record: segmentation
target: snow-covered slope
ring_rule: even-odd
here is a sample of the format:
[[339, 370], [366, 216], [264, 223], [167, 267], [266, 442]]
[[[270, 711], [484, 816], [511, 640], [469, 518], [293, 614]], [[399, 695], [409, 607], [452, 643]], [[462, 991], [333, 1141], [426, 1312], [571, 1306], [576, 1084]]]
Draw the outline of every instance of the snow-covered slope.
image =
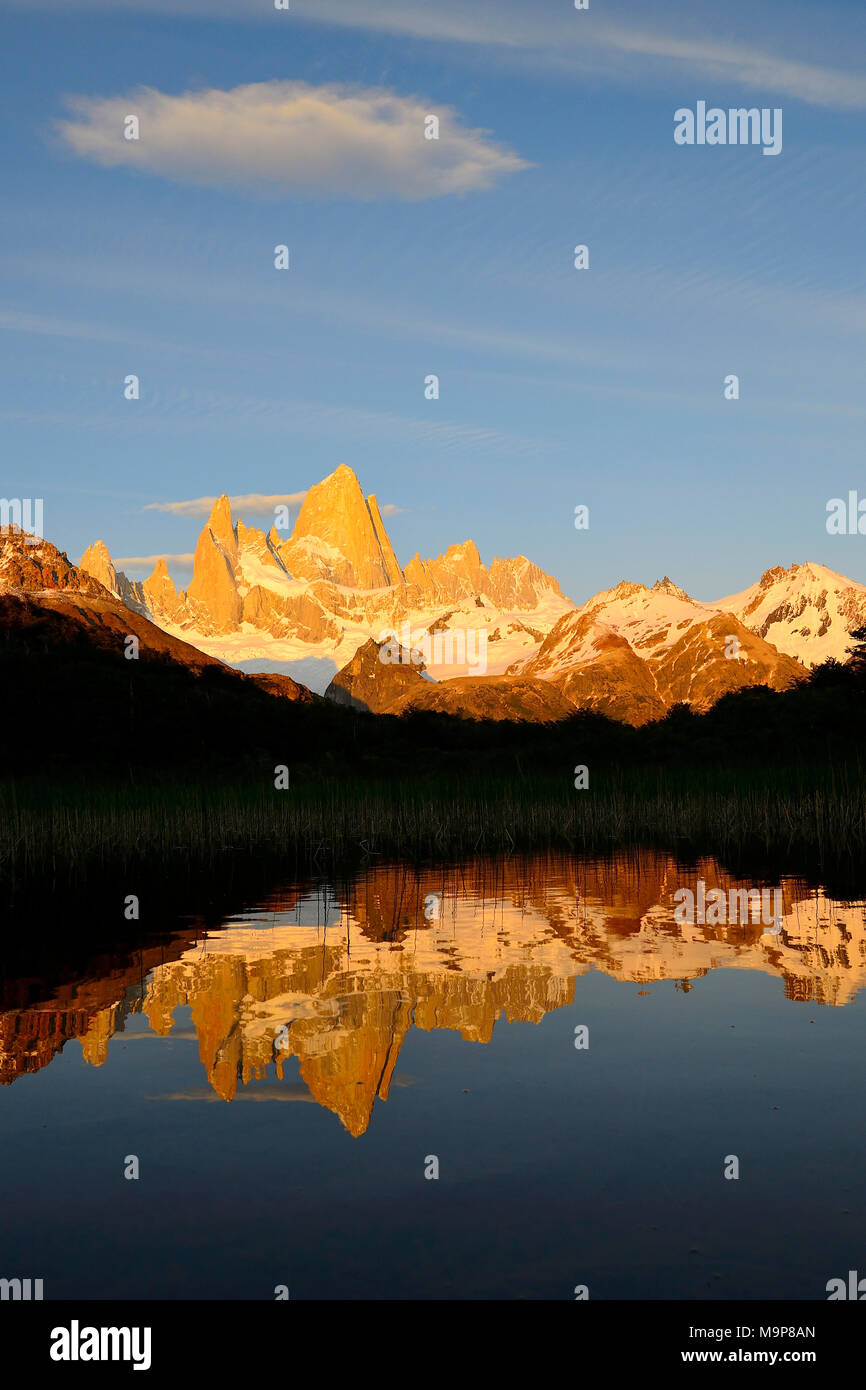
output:
[[197, 543], [192, 580], [187, 591], [177, 589], [163, 561], [142, 584], [117, 571], [103, 542], [96, 542], [82, 557], [81, 566], [130, 608], [209, 655], [246, 670], [287, 672], [321, 693], [368, 640], [408, 647], [423, 643], [425, 667], [432, 680], [500, 676], [547, 680], [575, 702], [638, 722], [658, 717], [679, 700], [703, 710], [727, 691], [758, 683], [783, 687], [829, 656], [844, 660], [852, 629], [866, 624], [866, 587], [814, 562], [767, 570], [756, 585], [714, 602], [697, 601], [666, 577], [652, 587], [626, 582], [597, 594], [578, 609], [553, 579], [525, 557], [497, 558], [485, 566], [472, 540], [451, 546], [434, 560], [414, 557], [401, 569], [374, 496], [365, 497], [353, 470], [343, 465], [309, 490], [290, 537], [234, 522], [228, 497], [219, 497]]
[[698, 710], [706, 710], [727, 692], [757, 684], [781, 689], [806, 674], [804, 668], [745, 627], [732, 613], [695, 601], [666, 578], [651, 588], [626, 581], [593, 597], [582, 607], [561, 617], [534, 655], [511, 666], [508, 675], [547, 679], [577, 704], [638, 725], [661, 716], [676, 703], [686, 703]]
[[812, 666], [830, 658], [845, 660], [850, 630], [866, 624], [866, 586], [851, 580], [822, 565], [809, 562], [787, 568], [778, 567], [767, 570], [758, 582], [742, 592], [718, 600], [707, 607], [733, 612], [745, 626], [806, 666]]

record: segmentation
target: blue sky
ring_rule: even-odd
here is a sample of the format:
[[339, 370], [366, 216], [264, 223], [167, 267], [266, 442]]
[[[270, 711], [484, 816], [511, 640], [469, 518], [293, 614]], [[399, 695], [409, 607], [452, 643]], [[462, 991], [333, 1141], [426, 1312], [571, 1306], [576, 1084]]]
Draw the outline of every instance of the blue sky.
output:
[[[294, 0], [288, 14], [261, 0], [2, 0], [4, 218], [0, 227], [2, 496], [44, 497], [46, 536], [75, 558], [99, 536], [117, 557], [191, 553], [202, 518], [158, 508], [214, 494], [297, 494], [344, 461], [393, 513], [387, 524], [402, 562], [472, 536], [484, 556], [524, 553], [555, 575], [577, 602], [625, 577], [649, 583], [666, 573], [699, 598], [743, 589], [770, 566], [814, 559], [866, 583], [866, 538], [826, 535], [826, 500], [866, 486], [862, 444], [866, 417], [866, 273], [863, 268], [866, 18], [862, 3], [652, 4], [597, 0], [583, 13], [561, 0], [421, 4], [414, 0]], [[783, 108], [783, 152], [772, 159], [754, 147], [677, 147], [673, 112], [697, 104]], [[118, 111], [142, 111], [142, 140], [113, 145]], [[442, 115], [439, 143], [421, 139], [422, 113]], [[590, 270], [573, 269], [574, 244], [590, 245]], [[141, 377], [141, 400], [123, 400], [126, 374]], [[273, 247], [290, 246], [291, 270], [274, 270]], [[576, 504], [590, 506], [590, 530], [573, 530]], [[740, 400], [723, 399], [727, 374], [740, 376]], [[439, 375], [440, 399], [424, 400], [424, 378]], [[279, 120], [261, 111], [263, 99], [283, 101]]]

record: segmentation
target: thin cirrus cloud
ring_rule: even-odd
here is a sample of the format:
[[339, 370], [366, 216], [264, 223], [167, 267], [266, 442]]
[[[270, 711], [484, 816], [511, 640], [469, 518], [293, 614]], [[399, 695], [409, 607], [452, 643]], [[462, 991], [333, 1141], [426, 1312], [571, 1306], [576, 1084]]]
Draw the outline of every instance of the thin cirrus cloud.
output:
[[[268, 495], [256, 494], [235, 495], [228, 498], [232, 509], [245, 511], [249, 515], [267, 515], [280, 505], [299, 505], [306, 495], [306, 491]], [[218, 499], [215, 495], [182, 501], [150, 503], [145, 506], [143, 510], [153, 510], [190, 518], [207, 518]]]
[[[222, 90], [213, 88], [174, 95], [145, 87], [123, 96], [66, 98], [72, 116], [55, 124], [62, 143], [77, 155], [106, 167], [127, 167], [163, 176], [177, 182], [247, 190], [274, 196], [344, 197], [365, 200], [390, 197], [410, 201], [490, 189], [505, 176], [530, 167], [519, 155], [491, 141], [488, 132], [463, 127], [455, 110], [382, 89], [274, 80]], [[425, 139], [425, 119], [432, 114], [439, 118], [439, 140]], [[139, 119], [139, 139], [124, 138], [125, 119], [132, 114]]]
[[654, 34], [638, 31], [611, 31], [602, 37], [616, 51], [687, 66], [708, 78], [729, 80], [746, 87], [765, 90], [800, 100], [808, 104], [844, 110], [866, 108], [866, 79], [862, 74], [784, 57], [778, 54], [741, 44]]
[[115, 562], [115, 566], [123, 566], [128, 569], [152, 569], [160, 561], [164, 561], [168, 565], [172, 565], [182, 568], [192, 567], [194, 560], [194, 553], [188, 552], [179, 554], [167, 553], [162, 553], [145, 556], [136, 556], [118, 557]]
[[[666, 29], [647, 28], [645, 21], [646, 6], [641, 4], [630, 14], [622, 10], [614, 23], [605, 16], [576, 15], [569, 3], [547, 7], [503, 4], [500, 0], [478, 0], [470, 7], [462, 0], [441, 0], [435, 5], [420, 5], [407, 0], [381, 0], [375, 5], [347, 5], [346, 0], [317, 0], [306, 17], [320, 23], [368, 29], [415, 38], [510, 52], [520, 61], [563, 73], [581, 71], [599, 78], [645, 85], [665, 73], [687, 72], [690, 77], [726, 81], [749, 88], [757, 88], [830, 109], [850, 110], [866, 108], [866, 77], [859, 71], [813, 61], [813, 33], [800, 25], [802, 58], [780, 52], [778, 43], [729, 41], [713, 33], [697, 34], [691, 32], [691, 4], [681, 17], [671, 8], [665, 18]], [[836, 49], [847, 58], [844, 31], [840, 28]], [[184, 0], [193, 10], [199, 0]]]
[[[619, 7], [615, 23], [594, 10], [579, 15], [566, 0], [548, 6], [504, 3], [500, 0], [442, 0], [426, 5], [414, 0], [381, 0], [364, 6], [355, 0], [292, 0], [292, 10], [278, 12], [265, 0], [148, 0], [149, 12], [193, 20], [255, 21], [261, 25], [314, 24], [369, 31], [423, 41], [455, 44], [484, 51], [486, 61], [492, 50], [520, 62], [564, 74], [581, 71], [598, 78], [644, 85], [665, 73], [687, 72], [691, 78], [721, 79], [832, 109], [861, 109], [866, 106], [866, 76], [849, 66], [816, 62], [809, 16], [815, 6], [800, 6], [799, 55], [781, 52], [778, 42], [768, 42], [766, 37], [734, 42], [710, 32], [701, 34], [693, 32], [694, 1], [679, 15], [675, 7], [667, 8], [663, 30], [646, 26], [646, 4], [633, 7], [632, 13]], [[62, 11], [141, 11], [141, 0], [10, 0], [13, 5]], [[829, 35], [843, 63], [850, 62], [850, 50], [857, 47], [857, 34], [847, 36], [837, 7]], [[777, 9], [788, 20], [790, 5]]]
[[[235, 495], [228, 498], [232, 509], [249, 515], [266, 516], [273, 512], [278, 505], [292, 506], [301, 504], [306, 496], [306, 490], [294, 493], [266, 495], [258, 494]], [[179, 501], [147, 504], [143, 510], [153, 510], [188, 518], [208, 518], [217, 500], [216, 496]], [[144, 557], [127, 557], [125, 563], [132, 565], [144, 565], [157, 562], [160, 558], [180, 564], [192, 563], [194, 557], [191, 553], [187, 555], [156, 555]], [[392, 503], [386, 503], [380, 509], [382, 516], [396, 516], [408, 510]]]

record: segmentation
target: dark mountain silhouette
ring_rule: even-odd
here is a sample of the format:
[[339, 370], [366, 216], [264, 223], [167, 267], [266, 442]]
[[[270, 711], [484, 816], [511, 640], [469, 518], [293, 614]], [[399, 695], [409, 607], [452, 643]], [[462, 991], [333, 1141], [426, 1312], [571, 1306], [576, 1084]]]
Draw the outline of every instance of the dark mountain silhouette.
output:
[[0, 599], [0, 708], [14, 736], [3, 741], [1, 773], [59, 775], [64, 771], [126, 779], [130, 774], [181, 773], [195, 777], [271, 777], [276, 764], [288, 764], [302, 777], [359, 776], [507, 775], [562, 771], [575, 761], [608, 766], [671, 762], [675, 766], [851, 761], [864, 750], [866, 665], [862, 658], [818, 666], [807, 680], [783, 692], [757, 687], [724, 696], [706, 714], [678, 705], [662, 719], [637, 729], [593, 713], [577, 712], [554, 723], [468, 718], [418, 709], [402, 715], [360, 713], [310, 695], [285, 677], [247, 677], [210, 659], [192, 666], [172, 651], [142, 647], [139, 661], [124, 660], [121, 631], [89, 610], [84, 618], [8, 595]]
[[[0, 539], [0, 705], [9, 731], [0, 754], [0, 774], [130, 778], [159, 775], [198, 778], [273, 779], [275, 766], [286, 764], [298, 778], [479, 776], [557, 774], [578, 762], [626, 769], [642, 763], [683, 767], [843, 762], [859, 759], [865, 741], [866, 629], [853, 629], [848, 661], [829, 660], [783, 691], [756, 685], [724, 695], [705, 713], [679, 704], [661, 718], [637, 728], [590, 711], [572, 711], [565, 698], [547, 723], [530, 707], [533, 680], [466, 679], [477, 707], [468, 718], [463, 694], [454, 713], [442, 693], [459, 682], [431, 683], [413, 666], [380, 666], [375, 642], [359, 653], [357, 680], [342, 692], [353, 701], [348, 708], [316, 696], [284, 675], [244, 675], [159, 629], [123, 603], [46, 542], [23, 544], [20, 535]], [[368, 702], [370, 664], [377, 682], [394, 677], [392, 714], [359, 713]], [[127, 660], [128, 638], [138, 638], [139, 658]]]

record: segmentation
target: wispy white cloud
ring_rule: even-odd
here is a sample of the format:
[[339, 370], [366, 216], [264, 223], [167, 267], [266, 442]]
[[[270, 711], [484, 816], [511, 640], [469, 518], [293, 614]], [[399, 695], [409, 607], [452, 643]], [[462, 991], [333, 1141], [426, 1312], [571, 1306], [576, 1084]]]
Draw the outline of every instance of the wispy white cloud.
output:
[[[571, 367], [641, 367], [645, 360], [638, 350], [624, 354], [620, 346], [582, 346], [574, 340], [533, 333], [524, 326], [509, 329], [501, 320], [486, 326], [432, 317], [424, 307], [406, 304], [405, 294], [394, 309], [384, 299], [318, 286], [299, 285], [293, 289], [293, 312], [362, 328], [367, 339], [373, 331], [396, 340], [416, 343], [422, 337], [430, 342], [508, 357], [550, 360]], [[133, 282], [125, 270], [99, 262], [67, 259], [48, 267], [38, 258], [17, 256], [6, 260], [20, 275], [37, 275], [41, 283], [46, 277], [74, 288], [86, 286], [103, 294], [129, 294], [153, 299], [183, 300], [211, 305], [217, 302], [274, 311], [274, 294], [257, 283], [226, 275], [218, 280], [195, 265], [177, 271], [162, 265], [153, 268], [138, 264]], [[222, 356], [222, 350], [213, 344], [185, 343], [178, 337], [170, 345], [175, 351]], [[527, 272], [521, 265], [521, 283], [527, 283]], [[128, 339], [144, 346], [152, 345], [137, 337]], [[546, 282], [539, 278], [539, 292]]]
[[399, 507], [394, 504], [388, 503], [381, 507], [381, 512], [383, 516], [391, 516], [401, 514], [403, 514], [407, 509]]
[[191, 568], [194, 561], [194, 553], [188, 552], [179, 554], [163, 553], [146, 556], [131, 556], [119, 557], [114, 561], [115, 565], [128, 569], [143, 569], [152, 570], [160, 560], [167, 564], [182, 568]]
[[[276, 507], [282, 505], [292, 506], [300, 504], [306, 495], [305, 491], [267, 495], [259, 494], [234, 495], [229, 498], [232, 508], [250, 515], [265, 516], [273, 512]], [[208, 518], [217, 500], [217, 495], [187, 500], [146, 504], [143, 510], [153, 510], [185, 517], [200, 518]]]
[[420, 5], [401, 0], [381, 0], [374, 6], [347, 5], [345, 0], [317, 0], [303, 18], [426, 39], [511, 51], [523, 61], [559, 70], [575, 69], [602, 78], [636, 80], [643, 86], [666, 71], [679, 71], [693, 78], [713, 78], [836, 109], [866, 108], [866, 77], [861, 73], [783, 55], [775, 46], [771, 51], [754, 44], [725, 42], [714, 37], [671, 32], [677, 16], [669, 17], [667, 33], [633, 25], [627, 16], [614, 25], [597, 15], [577, 15], [569, 5], [542, 8], [537, 5], [508, 7], [499, 0], [476, 0], [470, 8], [461, 0], [441, 0], [435, 5]]
[[654, 34], [644, 31], [603, 28], [599, 34], [600, 43], [612, 49], [644, 58], [657, 58], [687, 68], [693, 73], [800, 100], [810, 104], [841, 109], [860, 109], [866, 106], [866, 76], [830, 67], [790, 59], [741, 44], [719, 42], [714, 39], [696, 39]]
[[122, 341], [121, 336], [113, 329], [77, 321], [59, 319], [53, 316], [40, 315], [16, 310], [0, 310], [0, 327], [15, 332], [31, 333], [40, 335], [92, 339], [99, 338], [106, 341]]
[[[252, 1103], [273, 1102], [315, 1103], [313, 1097], [302, 1083], [276, 1083], [260, 1083], [247, 1090], [240, 1091], [234, 1098], [234, 1102], [243, 1101]], [[147, 1097], [153, 1101], [198, 1101], [207, 1103], [222, 1102], [218, 1094], [209, 1087], [198, 1087], [184, 1091]], [[169, 1040], [175, 1035], [170, 1033]]]
[[[516, 154], [491, 142], [486, 131], [464, 128], [454, 109], [386, 90], [290, 81], [274, 81], [172, 95], [147, 87], [116, 97], [67, 97], [72, 118], [55, 123], [60, 138], [76, 154], [106, 167], [124, 166], [199, 185], [239, 188], [273, 196], [300, 195], [349, 197], [364, 200], [391, 197], [409, 201], [489, 189], [502, 177], [530, 166]], [[439, 119], [439, 139], [425, 139], [425, 119], [430, 114]], [[124, 138], [125, 119], [132, 114], [139, 120], [139, 139]]]
[[155, 342], [131, 330], [120, 330], [110, 326], [9, 309], [0, 309], [0, 328], [12, 332], [96, 342], [133, 344], [165, 349], [172, 345]]
[[[566, 0], [556, 5], [509, 5], [500, 0], [438, 0], [436, 4], [422, 4], [414, 0], [379, 0], [373, 5], [363, 5], [354, 0], [292, 0], [292, 10], [276, 12], [265, 0], [148, 0], [148, 13], [208, 20], [246, 20], [283, 27], [300, 22], [359, 29], [423, 40], [449, 43], [512, 55], [513, 60], [555, 70], [579, 70], [605, 79], [650, 82], [665, 72], [679, 71], [693, 78], [716, 78], [834, 109], [866, 108], [866, 77], [856, 71], [815, 61], [807, 48], [798, 57], [762, 42], [729, 42], [710, 35], [676, 33], [677, 14], [668, 14], [665, 32], [633, 24], [626, 13], [615, 23], [606, 22], [601, 11], [578, 15]], [[141, 12], [141, 0], [6, 0], [10, 3], [66, 13], [73, 9]], [[846, 57], [845, 33], [835, 14], [836, 45]], [[798, 29], [792, 15], [784, 34], [789, 47]], [[686, 14], [688, 28], [694, 30], [694, 12]], [[807, 31], [801, 43], [811, 41]]]
[[[178, 400], [174, 409], [171, 399], [159, 410], [143, 410], [138, 418], [138, 429], [170, 434], [176, 440], [183, 430], [194, 435], [220, 421], [232, 429], [249, 418], [264, 430], [269, 424], [284, 436], [286, 430], [297, 430], [344, 439], [383, 441], [395, 447], [408, 445], [445, 450], [458, 450], [463, 454], [492, 452], [538, 459], [541, 453], [567, 449], [567, 440], [554, 436], [530, 436], [504, 430], [448, 423], [436, 423], [385, 412], [368, 411], [308, 402], [295, 404], [208, 392], [186, 392], [183, 400]], [[76, 430], [100, 430], [122, 442], [128, 438], [128, 426], [122, 412], [41, 408], [37, 409], [0, 410], [0, 420], [36, 426], [53, 425]]]

